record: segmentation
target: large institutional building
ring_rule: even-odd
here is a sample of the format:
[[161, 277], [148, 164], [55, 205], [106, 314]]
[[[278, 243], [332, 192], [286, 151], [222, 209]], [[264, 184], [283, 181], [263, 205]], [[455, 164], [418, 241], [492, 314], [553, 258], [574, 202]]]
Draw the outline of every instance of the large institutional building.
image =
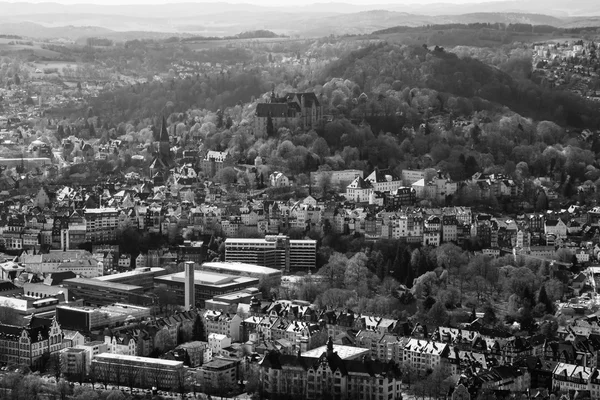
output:
[[112, 383], [122, 385], [128, 385], [132, 382], [134, 387], [148, 388], [153, 387], [170, 390], [183, 384], [184, 375], [183, 362], [179, 361], [132, 356], [109, 353], [104, 353], [96, 355], [92, 362], [92, 368], [96, 379], [100, 382]]
[[297, 126], [304, 129], [312, 129], [317, 128], [322, 121], [323, 115], [323, 108], [314, 92], [308, 92], [306, 93], [289, 93], [281, 97], [277, 97], [272, 93], [269, 103], [261, 103], [257, 104], [255, 116], [255, 133], [259, 133], [266, 134], [268, 120], [270, 117], [275, 130], [284, 126], [292, 127]]
[[43, 353], [53, 354], [59, 352], [63, 347], [63, 334], [61, 328], [55, 318], [49, 319], [41, 318], [33, 316], [27, 325], [23, 326], [19, 326], [7, 325], [0, 322], [0, 362], [6, 364], [12, 365], [33, 366], [41, 366]]
[[285, 355], [275, 352], [268, 353], [260, 364], [260, 374], [264, 392], [271, 398], [278, 398], [286, 395], [297, 396], [306, 399], [316, 399], [323, 398], [324, 393], [331, 395], [332, 399], [374, 399], [383, 400], [401, 398], [401, 388], [400, 371], [393, 364], [376, 361], [365, 358], [361, 360], [341, 358], [334, 350], [333, 344], [330, 338], [325, 352], [318, 358], [293, 355]]
[[307, 272], [315, 270], [316, 264], [316, 260], [317, 244], [316, 240], [292, 240], [288, 237], [283, 235], [267, 235], [264, 239], [248, 238], [228, 238], [225, 242], [225, 260], [228, 262], [238, 262], [249, 263], [280, 270], [289, 273], [301, 271]]
[[189, 279], [193, 277], [194, 281], [194, 295], [196, 307], [204, 307], [205, 301], [217, 296], [242, 290], [247, 288], [259, 286], [259, 279], [245, 276], [238, 276], [222, 274], [204, 271], [194, 270], [193, 275], [182, 272], [155, 277], [155, 281], [157, 285], [164, 285], [167, 289], [175, 294], [178, 304], [185, 304], [186, 286], [186, 282], [189, 283]]

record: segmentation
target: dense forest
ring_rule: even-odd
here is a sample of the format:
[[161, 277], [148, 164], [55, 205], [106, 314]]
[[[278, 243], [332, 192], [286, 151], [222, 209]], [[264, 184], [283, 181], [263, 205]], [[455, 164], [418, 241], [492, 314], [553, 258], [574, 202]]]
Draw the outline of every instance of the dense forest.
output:
[[401, 85], [426, 88], [470, 99], [477, 103], [478, 98], [501, 104], [524, 116], [539, 120], [551, 120], [561, 125], [568, 125], [580, 128], [598, 128], [600, 123], [600, 114], [598, 105], [563, 91], [555, 91], [541, 87], [530, 80], [531, 66], [531, 59], [511, 59], [503, 66], [503, 70], [490, 66], [469, 57], [461, 58], [436, 46], [433, 51], [423, 47], [380, 44], [354, 52], [335, 62], [324, 71], [324, 78], [338, 77], [351, 80], [359, 84], [364, 92], [375, 90], [381, 85]]

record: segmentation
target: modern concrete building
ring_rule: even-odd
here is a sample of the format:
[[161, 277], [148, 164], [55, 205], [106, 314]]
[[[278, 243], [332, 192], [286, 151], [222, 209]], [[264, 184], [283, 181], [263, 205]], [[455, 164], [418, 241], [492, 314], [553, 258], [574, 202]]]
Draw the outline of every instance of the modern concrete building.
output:
[[[219, 274], [203, 271], [194, 270], [194, 287], [195, 307], [204, 307], [204, 302], [214, 296], [235, 292], [247, 288], [254, 287], [258, 287], [259, 281], [257, 278]], [[177, 298], [178, 304], [185, 305], [185, 285], [186, 279], [185, 272], [178, 273], [170, 274], [156, 277], [154, 282], [158, 285], [165, 285], [167, 289], [175, 293]]]
[[147, 305], [152, 304], [152, 298], [144, 295], [144, 288], [140, 286], [111, 282], [105, 282], [97, 279], [77, 278], [63, 280], [63, 285], [69, 289], [71, 295], [79, 299], [83, 299], [85, 305], [96, 306], [100, 306], [112, 304], [116, 302], [138, 305]]
[[227, 238], [225, 242], [225, 261], [230, 262], [237, 262], [253, 264], [280, 270], [286, 273], [302, 271], [310, 271], [315, 269], [316, 265], [316, 258], [317, 244], [315, 240], [290, 240], [289, 237], [282, 235], [266, 235], [264, 239], [248, 238]]
[[143, 267], [141, 268], [137, 268], [133, 270], [115, 274], [101, 276], [94, 278], [100, 281], [110, 283], [119, 283], [129, 285], [141, 286], [144, 292], [154, 290], [154, 277], [166, 274], [166, 270], [164, 268], [156, 267]]
[[279, 286], [281, 282], [282, 274], [281, 270], [253, 264], [238, 262], [208, 262], [202, 264], [198, 270], [240, 276], [246, 276], [256, 278], [262, 281], [265, 281], [274, 286]]
[[70, 305], [58, 306], [56, 310], [56, 319], [63, 328], [86, 332], [105, 328], [123, 324], [125, 321], [134, 320], [138, 320], [151, 315], [151, 308], [128, 304], [114, 303], [116, 304], [99, 307], [71, 306]]
[[148, 388], [155, 387], [159, 389], [163, 389], [170, 390], [184, 384], [185, 374], [183, 366], [183, 362], [168, 360], [108, 353], [104, 353], [96, 356], [92, 363], [92, 367], [96, 380], [102, 383], [107, 383], [123, 385], [128, 385], [132, 382], [134, 387]]

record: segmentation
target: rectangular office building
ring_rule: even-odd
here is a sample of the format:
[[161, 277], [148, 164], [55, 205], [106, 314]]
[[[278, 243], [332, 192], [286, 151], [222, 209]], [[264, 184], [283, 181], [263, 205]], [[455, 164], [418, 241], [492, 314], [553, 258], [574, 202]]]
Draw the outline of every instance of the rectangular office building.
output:
[[247, 263], [277, 269], [288, 273], [292, 273], [302, 271], [306, 272], [315, 270], [316, 264], [316, 251], [317, 244], [315, 240], [290, 240], [289, 237], [282, 235], [267, 235], [264, 239], [248, 238], [228, 238], [225, 242], [225, 261]]
[[97, 382], [121, 385], [130, 385], [132, 382], [134, 387], [147, 388], [155, 387], [159, 389], [163, 389], [170, 390], [183, 384], [185, 377], [185, 373], [182, 361], [176, 361], [108, 353], [103, 353], [96, 356], [92, 362], [92, 368]]

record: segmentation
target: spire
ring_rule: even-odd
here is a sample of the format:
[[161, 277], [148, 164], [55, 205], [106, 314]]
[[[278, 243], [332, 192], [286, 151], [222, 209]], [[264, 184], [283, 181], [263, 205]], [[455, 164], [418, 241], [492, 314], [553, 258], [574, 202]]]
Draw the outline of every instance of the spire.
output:
[[328, 358], [329, 356], [333, 355], [333, 341], [331, 336], [329, 336], [327, 344], [327, 354]]
[[160, 134], [159, 141], [162, 142], [169, 142], [169, 136], [168, 134], [166, 120], [164, 116], [163, 115], [162, 120]]

